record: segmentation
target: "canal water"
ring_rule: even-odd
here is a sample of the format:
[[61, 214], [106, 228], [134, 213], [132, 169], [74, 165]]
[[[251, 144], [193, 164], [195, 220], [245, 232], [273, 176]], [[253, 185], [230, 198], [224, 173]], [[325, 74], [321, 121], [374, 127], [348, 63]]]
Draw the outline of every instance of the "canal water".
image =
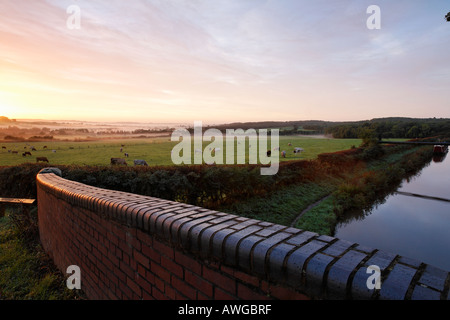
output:
[[[450, 271], [450, 201], [445, 201], [397, 193], [394, 193], [386, 198], [384, 203], [378, 205], [371, 210], [352, 217], [336, 226], [335, 237], [352, 241], [357, 243], [404, 256]], [[397, 190], [405, 193], [446, 199], [450, 199], [450, 160], [447, 156], [442, 159], [435, 159], [418, 174], [408, 180], [403, 181], [401, 185]]]

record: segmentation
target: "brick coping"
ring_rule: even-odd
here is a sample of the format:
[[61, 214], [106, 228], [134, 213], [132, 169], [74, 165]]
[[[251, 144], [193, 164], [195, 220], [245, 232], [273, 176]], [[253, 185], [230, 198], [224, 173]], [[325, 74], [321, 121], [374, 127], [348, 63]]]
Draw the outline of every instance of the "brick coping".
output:
[[[435, 267], [409, 258], [371, 248], [340, 239], [294, 228], [203, 208], [187, 204], [118, 191], [103, 189], [64, 179], [57, 168], [45, 168], [37, 176], [37, 184], [40, 189], [72, 205], [94, 212], [102, 217], [156, 236], [170, 245], [205, 260], [215, 260], [235, 269], [281, 285], [287, 286], [312, 298], [323, 299], [439, 300], [449, 300], [450, 272]], [[367, 267], [372, 265], [379, 266], [381, 273], [381, 289], [369, 289], [367, 283], [371, 274]]]

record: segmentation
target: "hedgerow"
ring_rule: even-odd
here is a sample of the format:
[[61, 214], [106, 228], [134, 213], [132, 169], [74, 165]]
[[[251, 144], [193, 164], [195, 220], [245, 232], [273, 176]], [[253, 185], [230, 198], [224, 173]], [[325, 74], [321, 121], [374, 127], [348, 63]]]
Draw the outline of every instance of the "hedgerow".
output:
[[[63, 178], [102, 188], [128, 192], [182, 202], [205, 207], [214, 208], [259, 195], [263, 195], [278, 189], [278, 188], [303, 181], [313, 180], [325, 174], [327, 165], [323, 165], [316, 161], [295, 161], [281, 164], [277, 175], [269, 176], [260, 175], [260, 167], [255, 165], [230, 166], [222, 165], [210, 166], [206, 165], [145, 167], [97, 166], [78, 166], [56, 165], [62, 172]], [[0, 194], [4, 197], [36, 197], [36, 184], [35, 177], [45, 164], [25, 164], [24, 165], [0, 168]]]

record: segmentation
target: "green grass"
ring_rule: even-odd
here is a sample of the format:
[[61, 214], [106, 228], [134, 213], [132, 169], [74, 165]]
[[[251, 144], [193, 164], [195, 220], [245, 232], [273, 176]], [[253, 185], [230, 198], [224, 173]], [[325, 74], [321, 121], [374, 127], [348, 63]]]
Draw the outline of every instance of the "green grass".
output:
[[[0, 145], [7, 147], [0, 150], [0, 166], [17, 165], [30, 162], [36, 162], [36, 157], [47, 157], [51, 165], [109, 165], [112, 157], [124, 158], [124, 152], [128, 153], [129, 157], [125, 158], [128, 165], [133, 165], [133, 159], [144, 159], [150, 165], [173, 165], [171, 157], [171, 151], [178, 142], [171, 142], [169, 136], [165, 138], [108, 140], [81, 142], [58, 141], [48, 142], [4, 142]], [[332, 139], [295, 136], [281, 136], [279, 142], [281, 151], [286, 150], [286, 158], [280, 157], [280, 161], [285, 161], [303, 159], [315, 159], [319, 153], [333, 152], [347, 149], [362, 144], [360, 139]], [[300, 154], [293, 154], [294, 147], [302, 147], [305, 151]], [[203, 142], [203, 152], [209, 152], [208, 146], [211, 142]], [[32, 156], [22, 157], [24, 151], [32, 152]], [[226, 152], [226, 144], [224, 140], [223, 144], [222, 157]], [[7, 153], [7, 150], [16, 150], [18, 154]], [[30, 146], [36, 147], [37, 151], [30, 151]], [[192, 148], [192, 156], [194, 156], [194, 148]], [[121, 153], [122, 145], [125, 145]], [[248, 159], [248, 147], [247, 149], [247, 161]]]
[[[355, 189], [365, 202], [369, 204], [374, 201], [370, 195], [371, 188], [387, 188], [389, 176], [381, 175], [391, 163], [402, 168], [400, 162], [410, 158], [418, 152], [419, 148], [406, 149], [399, 147], [389, 151], [392, 152], [378, 159], [365, 162], [365, 166], [349, 171], [343, 177], [335, 177], [330, 174], [310, 182], [291, 185], [263, 197], [256, 197], [237, 203], [219, 210], [248, 217], [289, 226], [308, 206], [317, 202], [325, 197], [331, 195], [314, 207], [305, 212], [296, 222], [294, 227], [327, 235], [333, 235], [335, 226], [339, 217], [335, 210], [339, 207], [335, 193], [346, 185]], [[391, 174], [398, 178], [402, 178], [402, 171], [395, 170]], [[352, 180], [359, 181], [365, 181], [363, 185], [353, 185]], [[366, 176], [366, 172], [373, 172], [370, 181]], [[352, 197], [345, 202], [353, 202], [357, 203], [356, 198]], [[420, 163], [412, 167], [422, 167]], [[363, 186], [367, 189], [362, 190]]]
[[291, 224], [298, 215], [311, 204], [330, 194], [334, 189], [330, 184], [306, 183], [289, 186], [268, 195], [261, 197], [254, 197], [248, 200], [239, 202], [228, 207], [223, 207], [219, 209], [222, 211], [232, 213], [238, 215], [270, 222], [287, 226]]
[[334, 232], [333, 228], [336, 223], [336, 216], [334, 213], [334, 201], [333, 196], [330, 196], [315, 207], [305, 213], [302, 218], [293, 226], [300, 229], [313, 231], [321, 234], [328, 235], [332, 235]]
[[13, 222], [12, 215], [18, 212], [11, 210], [7, 210], [5, 216], [0, 219], [0, 300], [58, 300], [75, 299], [75, 293], [66, 288], [64, 278], [51, 263], [48, 257], [44, 252], [38, 241], [33, 241], [25, 240], [21, 231]]

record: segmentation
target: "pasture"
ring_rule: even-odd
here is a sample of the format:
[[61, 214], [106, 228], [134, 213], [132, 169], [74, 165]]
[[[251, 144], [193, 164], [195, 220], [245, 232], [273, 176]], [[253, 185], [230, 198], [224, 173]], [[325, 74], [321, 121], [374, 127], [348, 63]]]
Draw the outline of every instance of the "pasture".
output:
[[[59, 141], [37, 142], [1, 142], [0, 157], [0, 166], [11, 166], [26, 163], [35, 163], [37, 157], [46, 157], [49, 161], [49, 165], [82, 165], [99, 166], [110, 165], [110, 158], [124, 158], [129, 166], [133, 166], [133, 160], [138, 159], [144, 160], [150, 165], [173, 165], [171, 158], [171, 151], [178, 142], [172, 142], [168, 136], [163, 138], [101, 140], [84, 142]], [[330, 139], [323, 137], [295, 136], [280, 136], [280, 151], [286, 151], [286, 158], [280, 157], [280, 161], [284, 161], [316, 158], [318, 154], [348, 149], [361, 144], [361, 139]], [[212, 142], [203, 142], [203, 151], [208, 153], [208, 145]], [[305, 149], [299, 154], [294, 154], [293, 150], [297, 147]], [[224, 159], [226, 151], [226, 143], [224, 142], [222, 152]], [[30, 152], [31, 155], [23, 156], [24, 152]], [[192, 148], [192, 159], [194, 155], [194, 148]]]

